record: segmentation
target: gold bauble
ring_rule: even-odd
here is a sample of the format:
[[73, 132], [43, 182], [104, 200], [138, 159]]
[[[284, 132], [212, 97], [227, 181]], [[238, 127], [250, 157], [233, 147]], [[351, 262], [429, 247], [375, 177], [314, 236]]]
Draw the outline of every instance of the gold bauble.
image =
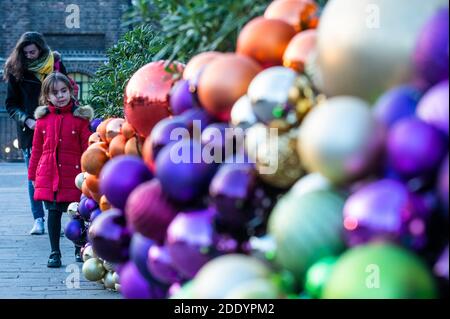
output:
[[301, 165], [296, 149], [298, 134], [295, 129], [283, 134], [279, 134], [274, 130], [270, 133], [269, 128], [260, 125], [256, 125], [253, 133], [249, 128], [250, 134], [247, 134], [246, 144], [247, 152], [251, 160], [255, 161], [256, 170], [262, 180], [266, 183], [277, 188], [286, 189], [290, 187], [303, 175], [304, 171]]
[[114, 272], [113, 275], [113, 279], [115, 284], [120, 284], [119, 278], [119, 274], [116, 272]]
[[106, 272], [105, 268], [103, 266], [102, 262], [97, 258], [91, 258], [84, 262], [82, 269], [82, 272], [86, 279], [90, 281], [97, 281], [101, 280], [104, 276]]
[[318, 64], [319, 80], [316, 84], [327, 96], [348, 95], [358, 96], [370, 102], [374, 101], [382, 92], [390, 88], [409, 81], [413, 76], [413, 68], [412, 57], [417, 39], [423, 25], [439, 7], [448, 6], [448, 0], [330, 0], [324, 9], [318, 29]]
[[115, 289], [115, 282], [113, 278], [113, 272], [108, 271], [104, 277], [103, 279], [103, 283], [106, 289], [113, 290]]
[[97, 256], [93, 250], [93, 247], [90, 245], [84, 248], [82, 258], [84, 262], [92, 258], [96, 258]]
[[306, 117], [299, 129], [298, 147], [300, 159], [307, 170], [311, 172], [319, 172], [333, 183], [338, 184], [346, 183], [365, 176], [375, 164], [379, 162], [379, 156], [382, 150], [385, 136], [383, 128], [375, 119], [368, 104], [358, 98], [345, 96], [347, 97], [334, 97], [315, 107]]
[[109, 262], [105, 261], [104, 260], [103, 265], [106, 270], [106, 271], [111, 272], [115, 271], [114, 270], [113, 264]]

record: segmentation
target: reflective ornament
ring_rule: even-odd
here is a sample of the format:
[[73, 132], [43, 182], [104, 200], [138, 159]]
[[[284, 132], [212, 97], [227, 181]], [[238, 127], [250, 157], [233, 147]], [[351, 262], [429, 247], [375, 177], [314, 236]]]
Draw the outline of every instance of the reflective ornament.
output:
[[105, 289], [111, 290], [115, 290], [115, 283], [113, 279], [113, 272], [109, 271], [108, 271], [104, 277], [103, 280], [104, 285]]
[[248, 96], [244, 95], [235, 103], [231, 111], [231, 118], [230, 120], [232, 125], [237, 126], [242, 126], [245, 128], [250, 126], [256, 123], [257, 119], [253, 111], [252, 105], [250, 100]]
[[124, 125], [125, 120], [120, 118], [113, 118], [106, 126], [106, 140], [109, 144], [111, 142], [113, 138], [120, 134], [123, 123]]
[[318, 299], [322, 298], [323, 293], [323, 289], [330, 277], [334, 266], [337, 260], [337, 257], [329, 256], [331, 257], [326, 257], [318, 261], [309, 268], [306, 274], [305, 285], [305, 290], [308, 295], [312, 298], [316, 298]]
[[[137, 133], [144, 137], [148, 136], [154, 126], [162, 119], [170, 116], [169, 105], [169, 93], [174, 82], [173, 74], [167, 72], [166, 69], [165, 61], [160, 61], [147, 64], [137, 71], [132, 77], [128, 83], [125, 91], [124, 106], [124, 110], [127, 121], [133, 126]], [[175, 67], [179, 73], [182, 69], [181, 64], [175, 64], [170, 67]]]
[[73, 218], [80, 214], [78, 214], [78, 209], [79, 203], [77, 202], [72, 202], [74, 203], [70, 203], [67, 210], [68, 215], [72, 218]]
[[97, 258], [97, 256], [94, 251], [92, 247], [92, 245], [89, 245], [84, 248], [82, 256], [83, 261], [85, 262], [90, 259], [93, 258]]
[[278, 299], [281, 297], [281, 293], [276, 285], [270, 279], [266, 278], [256, 278], [258, 279], [247, 280], [242, 283], [237, 285], [232, 289], [225, 295], [224, 299]]
[[317, 30], [307, 30], [300, 33], [293, 37], [285, 51], [283, 57], [283, 65], [294, 70], [298, 72], [304, 72], [306, 63], [308, 60], [311, 53], [316, 49], [317, 37]]
[[165, 284], [171, 284], [182, 281], [182, 278], [174, 266], [172, 258], [168, 251], [167, 247], [154, 245], [148, 250], [147, 267], [154, 278]]
[[99, 124], [96, 130], [96, 131], [100, 136], [102, 142], [106, 142], [106, 127], [109, 122], [113, 120], [113, 118], [107, 118]]
[[307, 193], [317, 191], [323, 191], [321, 190], [329, 191], [333, 190], [333, 186], [328, 179], [319, 173], [311, 173], [299, 179], [292, 187], [289, 192], [296, 196], [300, 196]]
[[276, 248], [275, 261], [284, 268], [292, 272], [298, 282], [302, 282], [307, 269], [320, 259], [329, 256], [333, 256], [339, 254], [344, 247], [342, 236], [343, 229], [342, 222], [342, 212], [344, 204], [344, 199], [336, 193], [331, 191], [316, 191], [297, 196], [295, 194], [289, 193], [280, 199], [276, 205], [269, 218], [268, 227], [268, 234], [274, 238], [276, 243]]
[[82, 185], [85, 179], [83, 171], [82, 173], [80, 173], [76, 176], [75, 183], [76, 187], [80, 190], [82, 190]]
[[216, 236], [213, 225], [213, 219], [216, 212], [213, 210], [204, 210], [202, 211], [182, 212], [177, 215], [168, 228], [167, 233], [166, 245], [174, 266], [184, 277], [189, 279], [193, 278], [201, 267], [213, 257]]
[[347, 239], [350, 246], [356, 245], [379, 239], [393, 240], [415, 249], [422, 248], [426, 242], [426, 210], [424, 206], [417, 197], [412, 194], [404, 184], [394, 180], [385, 179], [374, 182], [362, 187], [349, 197], [344, 208], [344, 226], [347, 231]]
[[99, 203], [99, 206], [102, 211], [105, 211], [111, 209], [111, 205], [106, 197], [107, 196], [102, 196]]
[[[123, 156], [120, 156], [113, 159], [105, 166], [100, 175], [100, 183], [101, 193], [105, 195], [113, 206], [123, 210], [125, 207], [127, 198], [136, 187], [154, 177], [143, 161], [133, 156]], [[126, 175], [122, 173], [126, 171]]]
[[393, 169], [402, 176], [406, 178], [411, 178], [434, 173], [448, 151], [447, 141], [444, 134], [432, 126], [415, 118], [410, 117], [400, 121], [391, 129], [388, 135], [387, 148], [387, 152], [388, 160]]
[[95, 132], [91, 134], [88, 140], [88, 144], [91, 145], [95, 143], [101, 142], [101, 138], [99, 133], [97, 132]]
[[283, 55], [291, 39], [295, 36], [296, 32], [292, 26], [282, 20], [272, 19], [267, 19], [263, 17], [257, 17], [246, 24], [241, 31], [238, 37], [236, 53], [248, 56], [258, 62], [264, 68], [268, 68], [274, 66], [278, 66], [283, 64]]
[[420, 101], [417, 110], [417, 115], [420, 119], [442, 131], [447, 137], [449, 134], [449, 84], [448, 79], [438, 84], [429, 90], [426, 94]]
[[206, 67], [201, 76], [198, 86], [198, 96], [202, 105], [210, 115], [222, 121], [229, 121], [230, 117], [231, 109], [236, 101], [247, 92], [248, 86], [257, 73], [261, 70], [257, 63], [248, 57], [230, 53], [221, 56], [215, 59]]
[[312, 108], [325, 101], [325, 96], [318, 93], [314, 87], [310, 79], [307, 76], [301, 75], [296, 78], [293, 86], [290, 90], [288, 103], [292, 106], [295, 112], [297, 119], [298, 123], [301, 123], [305, 117], [312, 109]]
[[111, 210], [103, 213], [97, 218], [94, 221], [90, 227], [88, 235], [93, 248], [100, 258], [102, 258], [111, 262], [120, 263], [128, 260], [129, 254], [128, 250], [131, 238], [129, 231], [126, 227], [125, 219], [121, 211], [115, 210]]
[[377, 243], [350, 249], [341, 256], [336, 263], [329, 279], [324, 288], [323, 297], [327, 299], [406, 299], [410, 298], [417, 299], [437, 297], [437, 291], [434, 279], [424, 263], [417, 256], [402, 248], [389, 244], [381, 243]]
[[129, 122], [124, 122], [121, 129], [121, 134], [128, 140], [135, 136], [136, 134], [135, 130]]
[[125, 149], [126, 139], [123, 135], [119, 134], [112, 139], [109, 145], [109, 154], [111, 158], [126, 154], [125, 153]]
[[74, 242], [76, 242], [80, 241], [83, 237], [83, 233], [84, 233], [86, 228], [83, 221], [79, 219], [71, 219], [66, 225], [64, 229], [64, 233], [66, 237], [70, 240]]
[[376, 118], [388, 128], [392, 127], [398, 121], [407, 117], [414, 116], [421, 94], [418, 90], [410, 86], [405, 85], [405, 86], [396, 87], [383, 94], [376, 102], [374, 108], [374, 113]]
[[381, 93], [393, 87], [407, 82], [413, 79], [414, 71], [413, 56], [417, 40], [425, 23], [440, 7], [448, 6], [448, 0], [432, 0], [428, 1], [416, 0], [408, 1], [407, 5], [404, 1], [374, 0], [350, 0], [346, 1], [332, 0], [327, 3], [321, 17], [318, 32], [318, 45], [317, 70], [319, 74], [317, 87], [328, 96], [347, 95], [357, 96], [371, 102], [375, 101]]
[[91, 191], [95, 193], [99, 193], [100, 191], [99, 181], [98, 176], [92, 175], [88, 173], [85, 173], [85, 179], [86, 185], [89, 189]]
[[379, 162], [379, 157], [382, 150], [385, 136], [383, 128], [375, 119], [368, 105], [360, 99], [352, 97], [337, 97], [325, 101], [310, 112], [303, 122], [299, 130], [298, 147], [300, 159], [307, 170], [320, 173], [334, 183], [338, 184], [347, 182], [366, 176]]
[[105, 149], [100, 144], [102, 143], [95, 143], [90, 146], [83, 154], [81, 158], [81, 162], [82, 170], [87, 172], [92, 175], [99, 175], [103, 167], [109, 159], [109, 157]]
[[319, 15], [319, 7], [314, 1], [306, 0], [280, 0], [276, 1], [273, 1], [267, 8], [263, 16], [268, 19], [279, 19], [284, 21], [294, 27], [297, 32], [308, 29], [317, 27], [319, 20], [318, 13]]
[[290, 90], [293, 86], [296, 77], [296, 73], [292, 70], [284, 67], [279, 66], [269, 68], [259, 73], [251, 82], [247, 93], [253, 106], [253, 112], [258, 119], [264, 123], [269, 124], [275, 120], [286, 117], [290, 109], [288, 103], [289, 94]]
[[90, 127], [91, 131], [94, 131], [95, 132], [98, 126], [101, 124], [102, 120], [101, 118], [97, 118], [93, 119], [90, 123]]
[[106, 272], [105, 268], [103, 266], [102, 262], [97, 258], [91, 258], [86, 261], [83, 264], [82, 268], [82, 272], [85, 278], [90, 281], [97, 281], [101, 280], [104, 276]]
[[414, 55], [414, 63], [418, 74], [427, 84], [432, 85], [436, 84], [441, 81], [448, 79], [449, 75], [449, 14], [448, 1], [445, 7], [444, 6], [430, 17], [422, 28], [416, 44]]
[[234, 289], [243, 283], [257, 279], [266, 278], [270, 275], [270, 271], [268, 267], [258, 259], [244, 255], [231, 254], [216, 258], [205, 265], [198, 273], [194, 280], [192, 290], [192, 297], [198, 299], [223, 299]]
[[166, 196], [162, 189], [161, 183], [156, 179], [142, 184], [135, 189], [130, 195], [127, 202], [125, 210], [128, 224], [136, 231], [153, 240], [159, 243], [163, 243], [166, 235], [166, 231], [169, 225], [177, 213], [177, 212]]
[[114, 265], [111, 263], [107, 261], [103, 261], [103, 265], [106, 271], [109, 272], [113, 272], [114, 270]]
[[125, 155], [135, 156], [137, 157], [141, 157], [142, 148], [142, 144], [140, 144], [139, 139], [138, 137], [132, 137], [126, 142], [124, 151]]

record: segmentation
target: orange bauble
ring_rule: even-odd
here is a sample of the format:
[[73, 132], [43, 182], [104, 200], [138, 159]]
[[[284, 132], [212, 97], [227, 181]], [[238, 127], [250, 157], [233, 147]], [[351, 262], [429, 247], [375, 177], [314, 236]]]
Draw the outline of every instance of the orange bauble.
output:
[[265, 11], [264, 17], [268, 19], [279, 19], [284, 21], [294, 27], [297, 32], [299, 32], [308, 29], [316, 28], [318, 24], [319, 20], [318, 14], [319, 8], [317, 4], [310, 0], [278, 0], [272, 2]]
[[122, 126], [125, 122], [125, 120], [120, 118], [116, 118], [112, 120], [108, 122], [108, 123], [106, 126], [106, 139], [109, 144], [113, 138], [120, 134]]
[[99, 180], [97, 176], [87, 173], [84, 174], [85, 177], [85, 181], [86, 185], [91, 192], [92, 193], [99, 193], [100, 191]]
[[282, 65], [283, 54], [291, 39], [295, 36], [296, 32], [292, 26], [281, 20], [277, 20], [267, 19], [263, 17], [259, 17], [250, 21], [242, 30], [238, 38], [237, 49], [237, 53], [243, 54], [252, 58], [260, 63], [265, 68]]
[[95, 144], [93, 143], [101, 142], [101, 138], [99, 133], [98, 132], [94, 132], [89, 138], [88, 143], [90, 145]]
[[82, 184], [82, 193], [89, 198], [92, 198], [91, 192], [89, 188], [88, 189], [87, 185], [85, 180]]
[[[127, 121], [131, 124], [138, 134], [144, 137], [149, 135], [154, 125], [164, 118], [170, 116], [169, 105], [169, 95], [171, 88], [174, 83], [174, 75], [166, 71], [165, 61], [159, 61], [150, 63], [144, 66], [135, 73], [129, 81], [125, 90], [124, 105], [124, 110]], [[181, 64], [174, 64], [180, 73], [184, 70]]]
[[296, 35], [291, 41], [286, 50], [284, 54], [283, 61], [284, 66], [294, 69], [295, 71], [302, 72], [304, 71], [304, 67], [310, 54], [315, 50], [316, 46], [317, 34], [317, 30], [306, 30]]
[[126, 122], [124, 123], [123, 123], [121, 131], [122, 134], [126, 139], [127, 140], [131, 139], [136, 133], [134, 129], [130, 123]]
[[125, 154], [128, 155], [141, 156], [140, 154], [139, 147], [139, 143], [137, 137], [133, 137], [127, 141], [125, 145]]
[[108, 200], [105, 196], [101, 196], [99, 203], [99, 208], [100, 206], [101, 211], [105, 211], [111, 208], [112, 207]]
[[100, 200], [102, 196], [102, 194], [100, 193], [96, 193], [91, 191], [90, 193], [93, 200], [94, 199], [98, 204]]
[[125, 149], [126, 139], [121, 133], [113, 138], [109, 145], [109, 154], [111, 158], [113, 158], [117, 156], [122, 155], [125, 153]]
[[209, 52], [204, 52], [197, 55], [192, 58], [188, 63], [183, 73], [183, 78], [186, 80], [193, 80], [204, 67], [218, 57], [222, 55], [222, 53], [213, 51], [207, 51]]
[[103, 142], [107, 142], [106, 137], [106, 128], [108, 123], [113, 120], [113, 118], [109, 118], [100, 123], [96, 130], [97, 133], [99, 133], [100, 137]]
[[236, 101], [241, 97], [246, 94], [249, 85], [253, 78], [261, 71], [261, 67], [253, 60], [245, 56], [234, 54], [224, 54], [213, 61], [205, 68], [200, 78], [198, 86], [198, 95], [201, 103], [208, 113], [222, 121], [229, 121], [231, 109]]
[[109, 159], [106, 150], [99, 144], [103, 143], [96, 143], [90, 146], [89, 146], [87, 150], [82, 154], [81, 160], [82, 170], [90, 174], [95, 175], [99, 175], [103, 166]]

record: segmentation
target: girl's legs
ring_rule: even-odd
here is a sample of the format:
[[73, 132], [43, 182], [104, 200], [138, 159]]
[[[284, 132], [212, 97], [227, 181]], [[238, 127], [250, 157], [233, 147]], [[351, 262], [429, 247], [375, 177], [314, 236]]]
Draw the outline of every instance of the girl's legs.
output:
[[53, 252], [58, 251], [56, 252], [60, 252], [60, 243], [61, 225], [62, 211], [56, 210], [49, 210], [48, 215], [48, 231], [50, 240], [51, 250]]

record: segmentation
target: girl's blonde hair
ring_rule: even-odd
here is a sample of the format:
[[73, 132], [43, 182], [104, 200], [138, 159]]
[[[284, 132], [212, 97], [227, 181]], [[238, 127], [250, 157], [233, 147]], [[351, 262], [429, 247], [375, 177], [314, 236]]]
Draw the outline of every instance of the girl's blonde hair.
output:
[[59, 82], [63, 82], [68, 88], [69, 89], [72, 100], [75, 99], [74, 96], [74, 89], [68, 77], [65, 75], [59, 72], [56, 72], [52, 73], [43, 81], [41, 90], [40, 101], [41, 105], [44, 105], [48, 103], [51, 90], [53, 90], [56, 83]]

